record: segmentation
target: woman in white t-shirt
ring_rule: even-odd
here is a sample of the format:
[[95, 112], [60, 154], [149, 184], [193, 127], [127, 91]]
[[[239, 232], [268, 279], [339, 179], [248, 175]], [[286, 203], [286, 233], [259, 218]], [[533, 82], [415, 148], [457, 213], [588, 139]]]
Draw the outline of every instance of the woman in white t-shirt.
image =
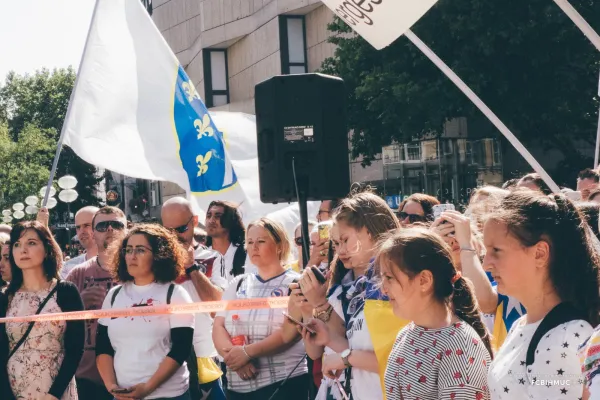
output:
[[[98, 369], [106, 387], [117, 399], [158, 399], [189, 400], [189, 373], [185, 362], [191, 351], [193, 334], [194, 318], [193, 314], [172, 314], [151, 316], [107, 318], [99, 320], [96, 349]], [[132, 229], [118, 247], [111, 263], [112, 272], [123, 285], [114, 287], [106, 296], [102, 309], [116, 309], [159, 306], [157, 305], [192, 303], [189, 295], [181, 286], [171, 283], [183, 273], [187, 255], [174, 234], [162, 226], [150, 224], [141, 224]]]
[[[261, 309], [219, 312], [215, 320], [213, 330], [213, 339], [216, 349], [223, 358], [227, 366], [228, 400], [267, 400], [273, 396], [277, 399], [294, 400], [306, 400], [308, 396], [308, 372], [304, 346], [296, 332], [295, 340], [286, 340], [281, 332], [286, 319], [281, 310], [265, 308]], [[299, 274], [285, 267], [289, 260], [291, 245], [284, 228], [278, 223], [267, 218], [262, 218], [248, 225], [246, 240], [246, 248], [252, 262], [258, 269], [258, 273], [250, 273], [234, 278], [223, 294], [223, 300], [229, 300], [288, 296], [289, 285], [300, 278]]]
[[387, 298], [381, 292], [375, 269], [374, 261], [378, 240], [389, 231], [399, 228], [399, 221], [383, 199], [372, 193], [357, 193], [341, 201], [334, 215], [334, 222], [339, 232], [339, 242], [336, 248], [339, 258], [347, 269], [351, 269], [355, 279], [346, 285], [342, 285], [326, 300], [321, 286], [310, 270], [305, 271], [298, 287], [294, 286], [293, 296], [303, 295], [313, 308], [313, 319], [310, 323], [321, 325], [323, 335], [313, 336], [304, 331], [304, 340], [307, 346], [326, 346], [335, 351], [323, 358], [323, 374], [333, 380], [346, 370], [346, 391], [351, 391], [354, 400], [376, 400], [384, 398], [382, 382], [382, 378], [386, 363], [397, 333], [407, 322], [395, 318]]
[[495, 400], [562, 399], [577, 399], [583, 396], [583, 384], [580, 361], [577, 352], [578, 346], [591, 335], [593, 327], [599, 323], [598, 256], [591, 248], [589, 231], [573, 203], [562, 194], [549, 196], [527, 190], [510, 193], [502, 202], [499, 209], [489, 217], [484, 226], [484, 242], [487, 249], [483, 264], [495, 279], [499, 293], [516, 298], [528, 312], [515, 322], [490, 367], [488, 380], [491, 397]]

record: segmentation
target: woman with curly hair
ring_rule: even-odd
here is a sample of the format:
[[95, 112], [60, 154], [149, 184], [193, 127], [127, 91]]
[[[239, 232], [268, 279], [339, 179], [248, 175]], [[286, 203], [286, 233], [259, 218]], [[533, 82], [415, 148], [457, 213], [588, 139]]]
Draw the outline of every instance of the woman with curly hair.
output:
[[[78, 400], [74, 376], [82, 356], [84, 345], [84, 321], [51, 321], [47, 322], [9, 322], [0, 326], [0, 398], [4, 400], [16, 399], [31, 400]], [[18, 223], [12, 231], [9, 246], [9, 261], [12, 277], [6, 291], [0, 295], [0, 317], [13, 317], [74, 311], [81, 311], [83, 307], [82, 299], [73, 283], [60, 281], [58, 275], [62, 262], [62, 254], [60, 248], [48, 229], [37, 221]]]
[[[96, 349], [98, 369], [106, 387], [117, 399], [166, 399], [189, 400], [189, 372], [185, 361], [190, 354], [194, 329], [194, 316], [190, 314], [162, 315], [134, 317], [105, 318], [99, 320]], [[167, 304], [192, 303], [189, 295], [183, 288], [172, 282], [183, 274], [186, 254], [175, 235], [161, 225], [141, 224], [132, 229], [115, 250], [110, 267], [114, 276], [122, 285], [114, 287], [106, 296], [102, 309], [144, 307], [150, 307]]]

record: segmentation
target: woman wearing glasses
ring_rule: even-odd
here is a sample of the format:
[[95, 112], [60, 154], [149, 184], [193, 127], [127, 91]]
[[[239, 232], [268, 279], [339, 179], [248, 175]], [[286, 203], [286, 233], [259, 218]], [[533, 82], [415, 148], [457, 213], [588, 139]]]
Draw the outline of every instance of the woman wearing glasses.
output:
[[420, 193], [417, 193], [412, 195], [402, 202], [400, 206], [398, 215], [400, 223], [404, 228], [419, 222], [425, 223], [433, 221], [433, 206], [441, 204], [435, 197]]
[[[191, 351], [194, 321], [194, 316], [189, 314], [109, 318], [99, 320], [96, 349], [98, 369], [106, 387], [117, 399], [166, 399], [189, 400], [189, 372], [185, 362]], [[123, 285], [112, 288], [106, 297], [102, 309], [116, 309], [140, 307], [152, 307], [156, 305], [192, 303], [189, 295], [183, 288], [171, 282], [183, 274], [186, 255], [176, 236], [163, 227], [150, 224], [141, 224], [132, 229], [116, 249], [110, 267], [114, 275]]]

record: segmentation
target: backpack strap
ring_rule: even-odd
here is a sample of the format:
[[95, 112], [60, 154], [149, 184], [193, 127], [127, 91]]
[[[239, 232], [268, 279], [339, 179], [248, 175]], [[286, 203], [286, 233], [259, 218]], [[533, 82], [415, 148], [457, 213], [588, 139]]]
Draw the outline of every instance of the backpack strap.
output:
[[560, 303], [551, 310], [544, 318], [536, 330], [528, 346], [526, 358], [526, 365], [529, 366], [533, 364], [535, 359], [535, 351], [540, 341], [546, 333], [560, 325], [575, 320], [586, 320], [586, 317], [582, 313], [569, 303]]
[[167, 297], [166, 301], [168, 306], [171, 302], [171, 300], [175, 286], [175, 284], [173, 283], [171, 283], [168, 289], [167, 293]]
[[116, 287], [112, 295], [111, 300], [111, 307], [113, 306], [116, 298], [118, 294], [121, 290], [122, 289], [122, 285], [120, 285]]
[[239, 290], [242, 285], [244, 281], [245, 277], [242, 277], [238, 282], [236, 289], [236, 292], [239, 291]]

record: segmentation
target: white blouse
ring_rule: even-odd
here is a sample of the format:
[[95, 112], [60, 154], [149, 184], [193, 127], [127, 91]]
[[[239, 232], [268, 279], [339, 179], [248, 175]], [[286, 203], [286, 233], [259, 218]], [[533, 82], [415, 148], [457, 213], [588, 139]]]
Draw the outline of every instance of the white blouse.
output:
[[526, 366], [526, 358], [528, 346], [541, 321], [530, 324], [524, 324], [524, 316], [515, 322], [504, 343], [496, 355], [489, 370], [488, 381], [492, 400], [547, 399], [581, 399], [583, 390], [583, 379], [580, 362], [577, 352], [579, 345], [592, 334], [593, 329], [587, 321], [580, 320], [570, 321], [551, 330], [541, 339], [536, 349], [533, 365]]

